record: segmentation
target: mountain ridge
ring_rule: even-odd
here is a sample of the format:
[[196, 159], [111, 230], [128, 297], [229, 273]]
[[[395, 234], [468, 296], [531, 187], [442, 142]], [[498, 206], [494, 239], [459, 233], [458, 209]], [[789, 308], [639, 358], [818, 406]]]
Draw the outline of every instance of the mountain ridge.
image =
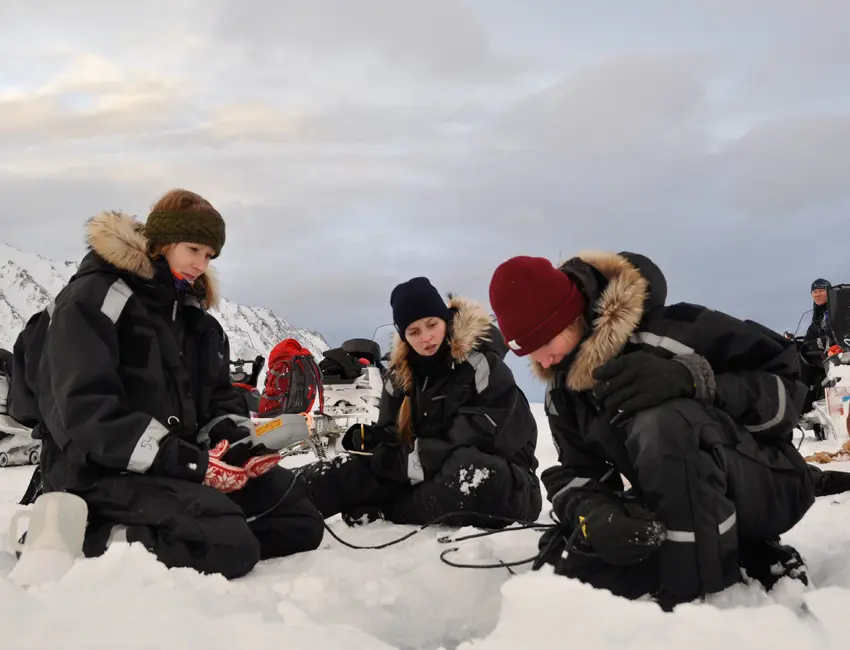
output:
[[[15, 340], [31, 315], [45, 307], [67, 283], [78, 268], [78, 262], [55, 260], [2, 243], [0, 247], [0, 347], [11, 350]], [[285, 338], [294, 338], [311, 351], [318, 362], [321, 358], [321, 353], [330, 347], [322, 334], [314, 330], [296, 327], [267, 308], [240, 304], [222, 296], [219, 306], [209, 311], [221, 324], [230, 341], [232, 359], [252, 359], [259, 354], [267, 357], [272, 347]]]

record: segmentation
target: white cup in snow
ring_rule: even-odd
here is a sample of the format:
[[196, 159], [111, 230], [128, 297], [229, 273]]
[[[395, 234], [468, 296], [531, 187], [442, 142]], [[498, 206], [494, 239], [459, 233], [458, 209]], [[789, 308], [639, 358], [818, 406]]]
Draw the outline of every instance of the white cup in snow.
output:
[[[35, 501], [31, 510], [20, 510], [12, 516], [8, 530], [9, 542], [13, 550], [21, 553], [20, 558], [8, 578], [20, 587], [59, 580], [81, 556], [88, 515], [87, 504], [81, 497], [65, 492], [49, 492], [41, 495]], [[23, 545], [19, 541], [21, 534], [18, 522], [22, 519], [30, 519]]]

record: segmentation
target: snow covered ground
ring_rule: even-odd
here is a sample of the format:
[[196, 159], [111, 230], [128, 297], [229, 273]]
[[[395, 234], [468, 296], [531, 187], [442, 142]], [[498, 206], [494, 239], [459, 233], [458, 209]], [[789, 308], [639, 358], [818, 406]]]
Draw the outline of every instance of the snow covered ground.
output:
[[[185, 570], [167, 570], [139, 547], [113, 548], [102, 558], [80, 561], [60, 582], [24, 591], [5, 580], [15, 561], [4, 536], [0, 549], [0, 646], [12, 649], [164, 649], [307, 648], [311, 650], [397, 648], [488, 650], [494, 648], [586, 648], [715, 650], [719, 648], [845, 650], [850, 644], [850, 494], [819, 499], [805, 520], [786, 536], [806, 557], [815, 587], [805, 593], [794, 584], [781, 585], [769, 596], [753, 587], [737, 587], [713, 598], [711, 604], [684, 605], [673, 614], [663, 614], [653, 603], [625, 601], [543, 570], [531, 574], [527, 565], [512, 569], [469, 570], [449, 567], [438, 560], [446, 546], [437, 539], [451, 531], [427, 529], [404, 542], [382, 550], [352, 550], [327, 535], [319, 551], [262, 564], [246, 578], [231, 582]], [[473, 563], [519, 560], [535, 555], [538, 532], [517, 531], [461, 542], [453, 560]], [[372, 545], [395, 539], [413, 528], [376, 523], [352, 530], [336, 517], [330, 523], [336, 533], [353, 544]], [[0, 470], [0, 531], [5, 528], [33, 468], [15, 467]], [[556, 459], [541, 405], [534, 405], [540, 424], [539, 458], [543, 469]], [[838, 442], [806, 442], [802, 451], [838, 448]], [[836, 463], [829, 468], [850, 471], [850, 463]], [[799, 606], [804, 598], [808, 611]]]

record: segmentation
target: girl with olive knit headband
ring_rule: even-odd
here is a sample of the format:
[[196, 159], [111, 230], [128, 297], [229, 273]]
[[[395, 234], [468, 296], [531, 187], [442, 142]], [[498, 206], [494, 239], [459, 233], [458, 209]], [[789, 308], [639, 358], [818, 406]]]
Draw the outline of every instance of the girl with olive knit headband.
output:
[[219, 298], [208, 263], [220, 254], [226, 238], [223, 217], [205, 198], [183, 189], [169, 191], [155, 204], [145, 224], [119, 212], [104, 212], [87, 222], [88, 252], [73, 278], [35, 325], [27, 328], [19, 342], [26, 358], [41, 358], [36, 385], [29, 386], [43, 441], [42, 463], [44, 490], [75, 492], [88, 503], [89, 523], [82, 552], [88, 557], [101, 554], [115, 540], [141, 543], [169, 567], [187, 567], [232, 578], [249, 573], [259, 560], [317, 548], [323, 536], [323, 520], [294, 474], [279, 465], [280, 455], [239, 453], [249, 445], [229, 446], [251, 434], [252, 425], [245, 403], [229, 381], [229, 343], [218, 321], [206, 312]]

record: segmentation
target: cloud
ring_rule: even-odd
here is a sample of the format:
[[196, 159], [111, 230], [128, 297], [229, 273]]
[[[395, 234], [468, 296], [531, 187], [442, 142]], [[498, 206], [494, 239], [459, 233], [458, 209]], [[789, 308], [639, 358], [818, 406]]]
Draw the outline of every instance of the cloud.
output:
[[631, 147], [639, 146], [643, 149], [660, 134], [673, 132], [690, 123], [702, 107], [704, 100], [704, 80], [700, 76], [700, 58], [692, 56], [666, 54], [662, 55], [629, 55], [611, 58], [583, 70], [519, 102], [495, 127], [531, 144], [559, 150], [579, 158], [615, 158]]
[[725, 173], [736, 203], [749, 213], [774, 219], [800, 213], [810, 207], [830, 204], [850, 193], [850, 114], [809, 116], [803, 118], [779, 120], [760, 125], [739, 139], [721, 154], [718, 161]]
[[[306, 58], [323, 61], [340, 59], [338, 52], [345, 50], [347, 59], [370, 62], [369, 70], [392, 70], [396, 73], [433, 76], [444, 82], [457, 81], [492, 82], [515, 76], [524, 70], [523, 62], [502, 55], [494, 49], [479, 22], [460, 0], [435, 0], [425, 3], [414, 0], [369, 0], [353, 3], [342, 0], [314, 0], [307, 3], [296, 0], [279, 0], [273, 3], [262, 0], [246, 0], [238, 3], [225, 3], [213, 33], [224, 41], [243, 47], [255, 61], [271, 52], [283, 55], [293, 53], [296, 60]], [[286, 58], [280, 58], [281, 68], [290, 64]]]
[[24, 89], [13, 88], [0, 91], [0, 134], [6, 146], [49, 140], [53, 142], [69, 139], [93, 139], [120, 136], [131, 136], [165, 127], [187, 98], [180, 83], [165, 76], [156, 76], [141, 70], [123, 68], [95, 54], [82, 52], [77, 54], [54, 76], [41, 85]]
[[226, 296], [273, 309], [293, 323], [322, 330], [332, 342], [368, 334], [391, 317], [387, 297], [395, 284], [415, 275], [428, 275], [442, 291], [455, 290], [486, 302], [490, 274], [498, 263], [516, 253], [564, 258], [585, 247], [637, 250], [655, 257], [669, 276], [671, 297], [711, 304], [783, 329], [806, 309], [808, 283], [820, 274], [840, 282], [839, 252], [822, 233], [838, 231], [850, 205], [850, 89], [839, 83], [850, 46], [842, 34], [850, 6], [837, 0], [672, 3], [654, 0], [632, 6], [600, 0], [600, 4], [542, 3], [533, 9], [500, 0], [399, 0], [284, 2], [256, 0], [152, 0], [127, 6], [101, 0], [26, 2], [11, 0], [0, 4], [0, 55], [11, 71], [0, 84], [0, 217], [9, 243], [63, 259], [81, 256], [84, 219], [105, 208], [122, 209], [143, 217], [154, 200], [170, 187], [188, 187], [208, 196], [228, 218], [228, 237], [220, 266]]

